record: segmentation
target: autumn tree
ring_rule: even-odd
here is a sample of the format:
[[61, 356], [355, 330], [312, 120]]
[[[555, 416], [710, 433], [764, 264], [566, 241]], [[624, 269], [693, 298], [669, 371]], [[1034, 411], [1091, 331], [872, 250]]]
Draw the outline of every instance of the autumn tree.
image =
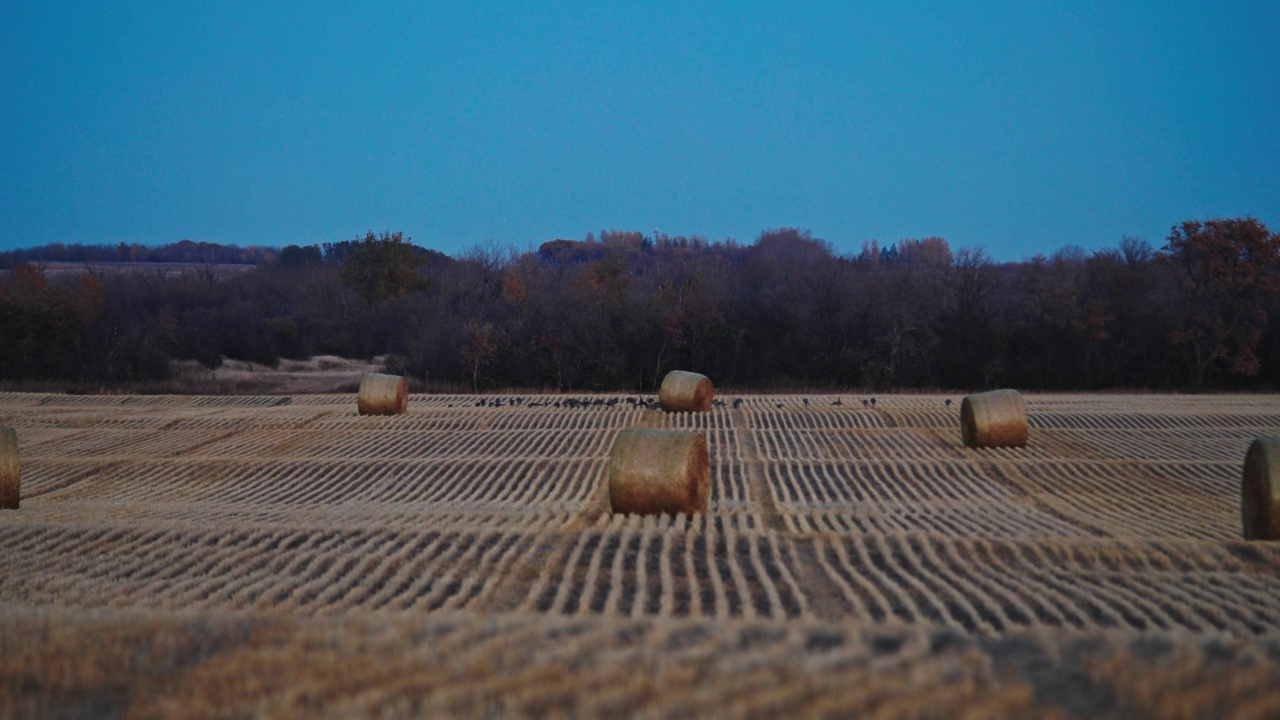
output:
[[87, 374], [83, 345], [84, 332], [101, 314], [102, 299], [101, 284], [95, 276], [85, 274], [69, 285], [54, 284], [35, 266], [23, 263], [10, 270], [8, 283], [0, 286], [0, 361], [0, 377], [11, 380], [34, 378], [49, 378]]
[[337, 252], [330, 248], [330, 254], [341, 254], [343, 281], [354, 289], [359, 296], [371, 306], [393, 297], [399, 297], [422, 288], [423, 284], [417, 272], [425, 251], [415, 246], [400, 232], [383, 231], [380, 235], [369, 231], [363, 240], [354, 241]]
[[1174, 227], [1165, 246], [1163, 261], [1176, 282], [1180, 302], [1181, 324], [1169, 337], [1173, 344], [1187, 349], [1190, 359], [1193, 385], [1201, 388], [1210, 369], [1219, 366], [1236, 375], [1255, 376], [1260, 368], [1255, 351], [1268, 319], [1268, 312], [1280, 295], [1280, 235], [1273, 234], [1258, 219], [1246, 218], [1185, 221]]
[[281, 249], [275, 262], [281, 267], [292, 268], [318, 265], [322, 259], [321, 251], [318, 245], [299, 246], [290, 244]]
[[862, 366], [862, 381], [869, 386], [890, 387], [913, 382], [930, 382], [926, 375], [932, 374], [939, 346], [939, 318], [944, 309], [941, 298], [947, 294], [948, 278], [953, 258], [948, 241], [937, 236], [920, 239], [901, 239], [891, 248], [897, 248], [890, 253], [874, 244], [869, 248], [875, 250], [876, 264], [858, 262], [858, 268], [877, 272], [863, 272], [866, 289], [861, 298], [868, 355]]
[[467, 325], [461, 350], [463, 359], [471, 376], [473, 392], [478, 392], [480, 375], [483, 369], [492, 362], [497, 352], [497, 342], [493, 326], [489, 323], [483, 323], [472, 321]]
[[1004, 328], [994, 298], [1000, 284], [997, 266], [982, 248], [963, 248], [955, 256], [952, 269], [950, 308], [942, 317], [942, 324], [938, 376], [944, 385], [955, 387], [989, 387], [996, 376], [1004, 349]]
[[931, 268], [946, 267], [951, 265], [953, 258], [949, 244], [944, 238], [936, 237], [927, 237], [922, 239], [903, 239], [896, 244], [897, 250], [897, 262], [909, 268]]
[[825, 300], [831, 296], [838, 277], [833, 271], [835, 263], [830, 243], [811, 237], [809, 231], [793, 228], [779, 228], [762, 232], [755, 245], [749, 249], [741, 265], [742, 280], [740, 301], [751, 330], [745, 351], [754, 359], [754, 371], [776, 378], [792, 381], [799, 378], [821, 376], [832, 369], [829, 338], [831, 329], [821, 310]]
[[1097, 251], [1087, 260], [1085, 268], [1085, 286], [1081, 316], [1086, 333], [1084, 382], [1094, 386], [1149, 385], [1166, 381], [1167, 356], [1166, 341], [1169, 333], [1170, 313], [1166, 299], [1169, 283], [1157, 264], [1150, 243], [1135, 237], [1125, 236], [1116, 248]]

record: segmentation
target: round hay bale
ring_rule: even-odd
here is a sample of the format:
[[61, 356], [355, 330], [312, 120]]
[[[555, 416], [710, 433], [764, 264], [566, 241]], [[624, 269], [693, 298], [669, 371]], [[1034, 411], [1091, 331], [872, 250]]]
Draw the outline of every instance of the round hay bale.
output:
[[405, 377], [376, 373], [366, 373], [362, 375], [358, 395], [358, 410], [360, 415], [392, 415], [404, 413], [407, 409], [408, 396], [407, 383]]
[[972, 448], [1026, 447], [1028, 437], [1028, 423], [1025, 403], [1019, 391], [1007, 389], [969, 395], [963, 399], [960, 412], [962, 439], [965, 445]]
[[608, 477], [609, 500], [612, 512], [625, 514], [706, 513], [710, 491], [710, 464], [706, 440], [701, 433], [643, 428], [630, 428], [619, 433], [611, 450]]
[[1259, 437], [1252, 442], [1245, 457], [1241, 490], [1241, 506], [1244, 540], [1280, 540], [1280, 437]]
[[713, 383], [704, 375], [687, 371], [673, 370], [665, 376], [660, 388], [659, 403], [662, 409], [667, 412], [706, 412], [711, 409], [714, 395]]
[[13, 428], [5, 427], [0, 427], [0, 509], [18, 509], [20, 500], [20, 481], [21, 469], [17, 433]]

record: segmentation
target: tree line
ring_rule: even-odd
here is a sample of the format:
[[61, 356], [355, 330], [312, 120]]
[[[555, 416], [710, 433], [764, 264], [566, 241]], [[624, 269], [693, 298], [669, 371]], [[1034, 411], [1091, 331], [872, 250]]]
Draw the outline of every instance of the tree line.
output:
[[275, 248], [262, 246], [244, 247], [199, 241], [183, 240], [160, 246], [145, 246], [140, 244], [94, 245], [57, 243], [0, 252], [0, 268], [7, 268], [24, 263], [147, 263], [254, 264], [273, 261], [279, 253]]
[[[226, 357], [274, 366], [281, 358], [386, 356], [387, 369], [435, 387], [652, 391], [671, 368], [701, 371], [723, 386], [742, 388], [978, 389], [999, 386], [1046, 390], [1125, 389], [1271, 389], [1280, 384], [1280, 236], [1252, 217], [1183, 222], [1173, 228], [1161, 247], [1127, 236], [1115, 247], [1089, 252], [1073, 246], [1018, 262], [996, 263], [980, 248], [953, 249], [941, 238], [908, 239], [843, 255], [803, 229], [765, 230], [753, 244], [611, 230], [579, 240], [554, 240], [526, 253], [489, 244], [452, 256], [416, 245], [398, 232], [369, 233], [354, 240], [278, 249], [177, 243], [195, 265], [176, 273], [87, 264], [83, 273], [45, 273], [35, 259], [51, 259], [50, 246], [0, 255], [6, 269], [0, 282], [0, 377], [7, 381], [60, 380], [107, 385], [166, 379], [173, 360], [194, 360], [215, 369]], [[230, 256], [256, 265], [247, 271], [227, 273], [216, 266]], [[92, 250], [141, 257], [128, 246]]]

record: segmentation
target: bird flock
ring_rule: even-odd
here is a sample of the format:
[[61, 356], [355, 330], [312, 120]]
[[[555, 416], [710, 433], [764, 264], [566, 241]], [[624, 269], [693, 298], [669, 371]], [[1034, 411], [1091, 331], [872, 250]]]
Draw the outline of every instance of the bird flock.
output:
[[[601, 397], [589, 398], [574, 397], [530, 399], [521, 396], [505, 397], [481, 398], [475, 401], [474, 407], [500, 408], [505, 407], [556, 408], [584, 409], [595, 407], [606, 407], [610, 408], [620, 405], [625, 405], [633, 408], [654, 410], [661, 409], [657, 399], [640, 396], [615, 397], [606, 399]], [[864, 397], [860, 399], [863, 409], [875, 409], [877, 401], [876, 397]], [[725, 408], [729, 406], [727, 401], [718, 399], [713, 401], [713, 407]], [[732, 401], [732, 409], [740, 409], [744, 402], [742, 398], [737, 398]], [[829, 404], [834, 407], [844, 407], [843, 397], [838, 397]], [[810, 399], [805, 396], [802, 400], [803, 407], [808, 410], [811, 406]], [[952, 405], [952, 399], [946, 398], [943, 405], [949, 409]], [[782, 409], [786, 404], [782, 402], [776, 402], [775, 406]], [[451, 403], [447, 407], [455, 407]]]

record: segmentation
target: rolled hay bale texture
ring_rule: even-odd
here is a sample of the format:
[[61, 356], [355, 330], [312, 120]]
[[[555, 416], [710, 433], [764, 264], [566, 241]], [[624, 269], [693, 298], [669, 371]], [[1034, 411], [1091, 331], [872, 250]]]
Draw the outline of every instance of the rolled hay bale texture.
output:
[[1025, 401], [1018, 391], [1005, 389], [970, 395], [964, 398], [961, 405], [961, 431], [964, 444], [972, 448], [1026, 447], [1028, 437], [1028, 425]]
[[0, 427], [0, 509], [18, 509], [20, 500], [20, 481], [21, 469], [17, 433], [13, 428]]
[[710, 491], [710, 461], [705, 437], [701, 433], [645, 428], [631, 428], [619, 432], [610, 455], [608, 478], [609, 499], [612, 512], [625, 514], [706, 513]]
[[394, 415], [406, 412], [408, 397], [407, 382], [404, 377], [377, 373], [364, 373], [361, 378], [358, 394], [358, 411], [360, 415]]
[[714, 395], [713, 383], [704, 375], [687, 371], [673, 370], [665, 376], [659, 391], [659, 403], [664, 412], [710, 412]]
[[1241, 506], [1244, 540], [1280, 540], [1280, 437], [1258, 437], [1252, 442], [1246, 454], [1243, 470], [1241, 493]]

